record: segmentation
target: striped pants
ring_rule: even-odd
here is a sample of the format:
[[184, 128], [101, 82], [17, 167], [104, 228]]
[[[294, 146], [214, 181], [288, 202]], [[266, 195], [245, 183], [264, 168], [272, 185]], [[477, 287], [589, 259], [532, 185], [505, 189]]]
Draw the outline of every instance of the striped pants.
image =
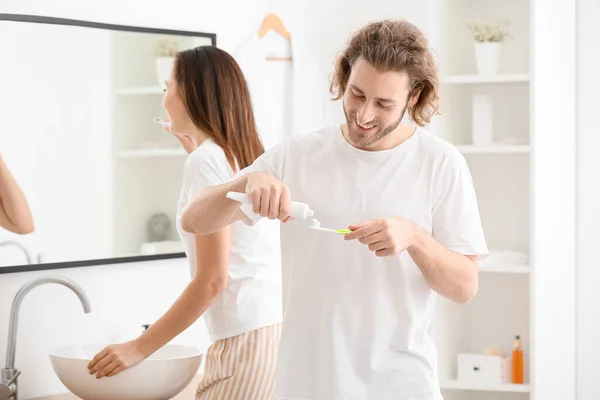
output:
[[210, 346], [206, 355], [206, 364], [203, 377], [197, 389], [196, 400], [270, 400], [274, 398], [275, 378], [275, 371], [280, 333], [280, 323], [236, 336], [217, 341]]

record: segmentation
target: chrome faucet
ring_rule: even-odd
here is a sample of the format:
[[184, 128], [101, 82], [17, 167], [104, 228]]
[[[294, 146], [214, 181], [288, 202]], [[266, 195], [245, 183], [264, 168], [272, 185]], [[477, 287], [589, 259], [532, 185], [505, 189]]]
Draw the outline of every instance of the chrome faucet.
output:
[[89, 300], [81, 287], [69, 279], [60, 277], [45, 277], [32, 280], [21, 287], [14, 298], [11, 309], [9, 327], [6, 360], [6, 366], [1, 370], [0, 381], [0, 400], [18, 400], [18, 383], [17, 379], [21, 372], [15, 369], [15, 357], [18, 319], [20, 307], [24, 297], [34, 288], [43, 284], [52, 283], [62, 285], [70, 289], [79, 297], [85, 313], [90, 313], [91, 309]]
[[19, 248], [25, 255], [27, 260], [27, 264], [32, 264], [30, 255], [26, 248], [21, 244], [15, 241], [3, 241], [5, 242], [0, 242], [0, 247], [3, 246], [7, 246], [12, 245]]

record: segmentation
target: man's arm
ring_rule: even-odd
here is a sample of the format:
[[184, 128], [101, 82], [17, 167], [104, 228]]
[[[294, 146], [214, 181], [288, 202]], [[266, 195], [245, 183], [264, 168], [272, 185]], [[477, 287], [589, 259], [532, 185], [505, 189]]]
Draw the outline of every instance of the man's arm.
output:
[[296, 138], [291, 137], [268, 150], [259, 157], [249, 166], [239, 171], [237, 177], [226, 183], [207, 187], [201, 191], [187, 204], [182, 213], [181, 226], [184, 231], [200, 235], [213, 233], [237, 221], [242, 220], [249, 225], [253, 224], [240, 208], [242, 204], [226, 197], [228, 192], [246, 193], [251, 199], [253, 212], [269, 219], [279, 218], [283, 222], [287, 217], [291, 202], [288, 188], [279, 181], [282, 175], [284, 160], [289, 141]]
[[446, 248], [427, 232], [412, 221], [397, 217], [376, 219], [349, 226], [351, 232], [345, 235], [345, 240], [356, 240], [368, 246], [369, 250], [374, 252], [376, 256], [385, 257], [408, 251], [414, 262], [418, 265], [430, 287], [442, 296], [461, 304], [468, 302], [476, 295], [478, 288], [478, 274], [475, 256], [466, 256]]
[[384, 257], [400, 253], [407, 250], [414, 262], [418, 265], [430, 287], [443, 296], [453, 301], [463, 304], [470, 300], [476, 295], [478, 288], [478, 273], [476, 256], [485, 256], [488, 252], [479, 215], [477, 200], [467, 164], [463, 156], [456, 152], [448, 157], [447, 162], [441, 169], [444, 174], [437, 178], [439, 192], [433, 204], [431, 233], [411, 221], [400, 217], [380, 218], [348, 226], [352, 232], [346, 235], [346, 240], [359, 240], [378, 256]]
[[205, 189], [185, 207], [182, 216], [182, 227], [184, 231], [200, 235], [212, 233], [243, 218], [244, 214], [240, 208], [240, 203], [225, 197], [229, 191], [246, 193], [252, 202], [252, 210], [255, 214], [272, 219], [278, 219], [286, 223], [290, 214], [291, 200], [289, 189], [275, 178], [263, 172], [250, 172], [228, 183], [209, 187]]
[[247, 175], [244, 175], [230, 182], [205, 188], [203, 191], [187, 204], [182, 213], [181, 226], [184, 231], [198, 235], [204, 235], [213, 233], [239, 220], [243, 217], [239, 202], [227, 198], [226, 194], [230, 191], [246, 193]]
[[417, 226], [413, 244], [407, 248], [409, 254], [420, 269], [431, 288], [444, 297], [461, 304], [467, 303], [478, 293], [478, 273], [476, 256], [464, 255], [448, 249], [437, 242], [431, 235]]
[[476, 256], [485, 257], [488, 252], [480, 219], [477, 199], [471, 175], [465, 158], [456, 150], [448, 155], [440, 170], [436, 185], [439, 191], [433, 203], [432, 226], [431, 233], [415, 225], [413, 240], [408, 248], [409, 253], [422, 272], [430, 286], [444, 297], [462, 304], [468, 302], [476, 295], [478, 288], [478, 269]]

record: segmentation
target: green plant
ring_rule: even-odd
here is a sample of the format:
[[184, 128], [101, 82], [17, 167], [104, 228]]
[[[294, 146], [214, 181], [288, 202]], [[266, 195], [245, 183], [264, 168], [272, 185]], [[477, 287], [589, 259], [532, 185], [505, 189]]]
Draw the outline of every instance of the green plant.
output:
[[179, 49], [179, 41], [174, 39], [164, 39], [159, 41], [156, 48], [156, 57], [174, 57]]
[[503, 42], [509, 35], [508, 29], [509, 23], [508, 21], [496, 21], [476, 19], [472, 19], [468, 21], [467, 26], [476, 43], [495, 42]]

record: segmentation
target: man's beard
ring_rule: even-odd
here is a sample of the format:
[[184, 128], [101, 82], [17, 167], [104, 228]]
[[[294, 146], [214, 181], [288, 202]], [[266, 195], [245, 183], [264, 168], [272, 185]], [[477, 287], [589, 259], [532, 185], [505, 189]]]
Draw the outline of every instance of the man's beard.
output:
[[375, 125], [376, 127], [373, 132], [363, 132], [357, 124], [356, 117], [356, 110], [351, 110], [349, 113], [344, 106], [343, 108], [348, 128], [348, 138], [353, 145], [360, 148], [369, 148], [383, 138], [396, 129], [400, 124], [408, 107], [404, 108], [398, 120], [391, 124], [383, 127], [378, 120], [374, 120], [369, 123], [369, 125]]

